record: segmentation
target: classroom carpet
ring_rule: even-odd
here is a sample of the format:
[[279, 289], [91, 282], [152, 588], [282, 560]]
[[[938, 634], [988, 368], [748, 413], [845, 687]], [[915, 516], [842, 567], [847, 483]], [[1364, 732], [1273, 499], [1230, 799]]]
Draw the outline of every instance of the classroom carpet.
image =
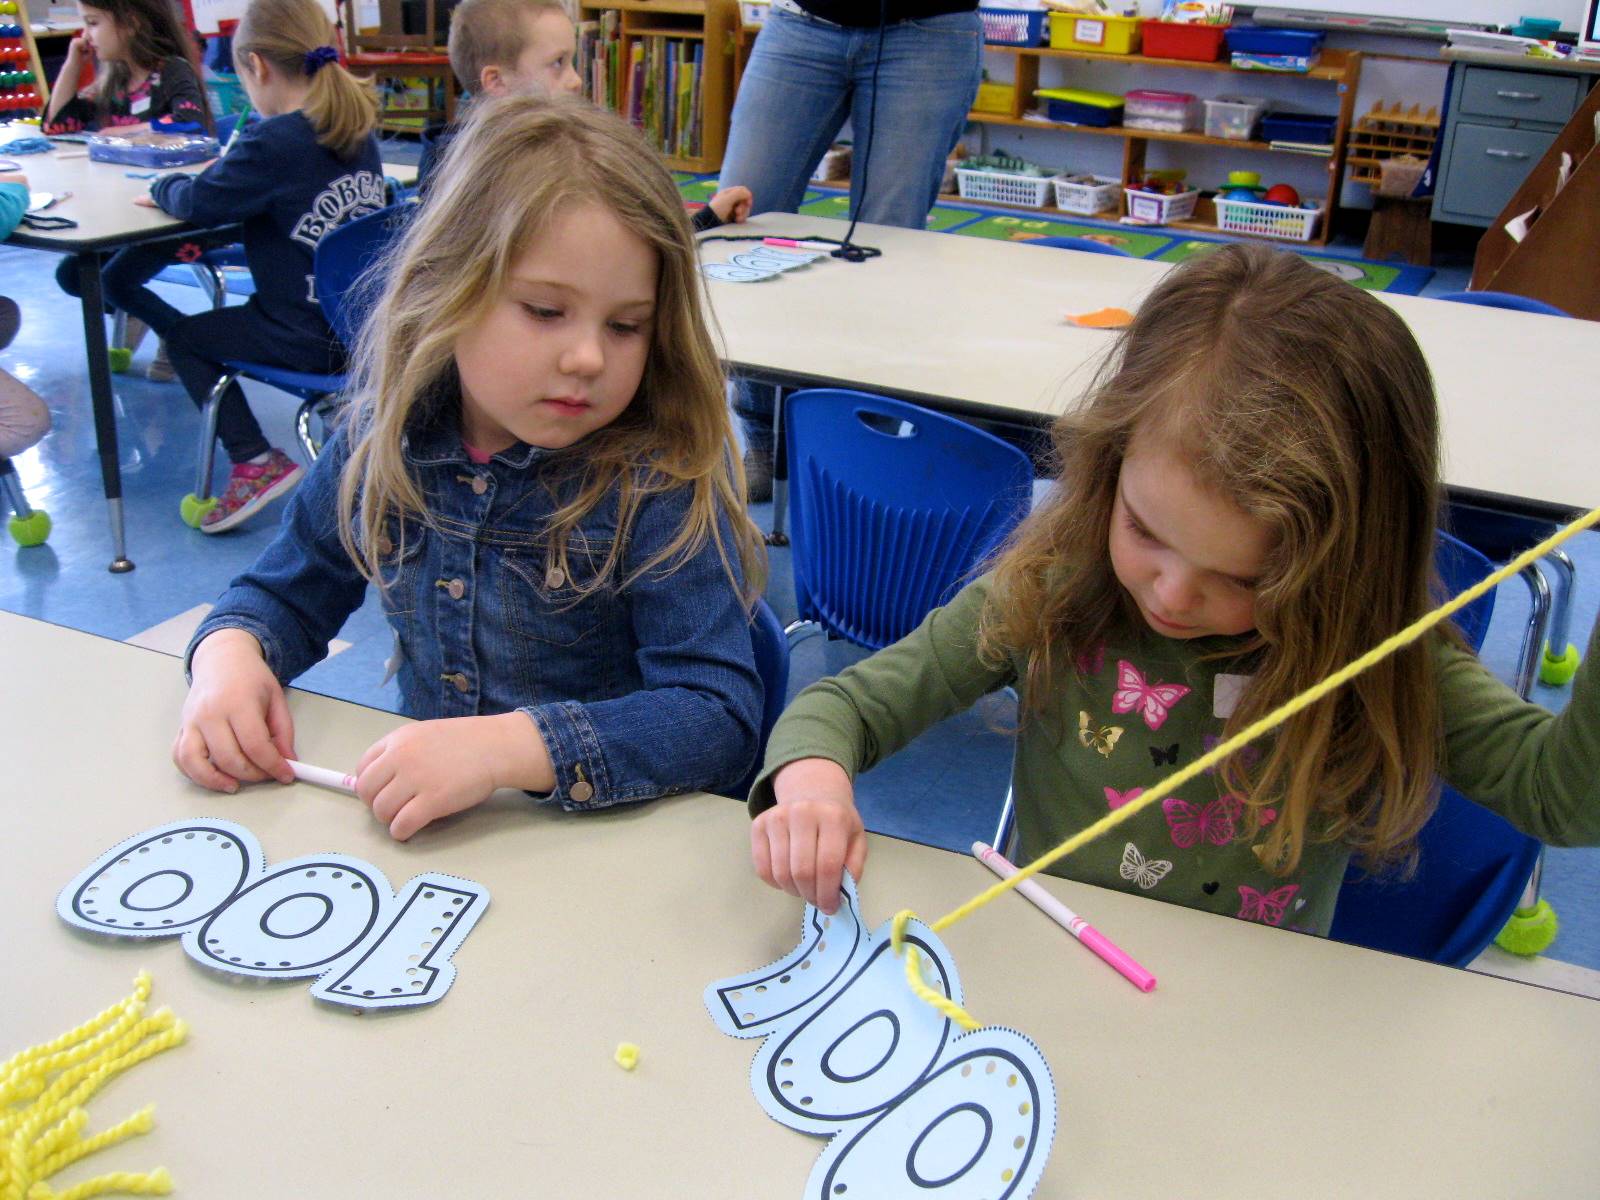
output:
[[[1032, 216], [1023, 211], [941, 199], [929, 212], [926, 227], [932, 231], [999, 240], [1025, 241], [1043, 237], [1077, 236], [1100, 242], [1135, 257], [1178, 263], [1234, 240], [1222, 235], [1212, 239], [1186, 231], [1178, 235], [1156, 228], [1133, 227], [1110, 221], [1049, 215]], [[1279, 246], [1302, 255], [1317, 266], [1363, 289], [1411, 295], [1419, 295], [1434, 276], [1433, 269], [1398, 263], [1379, 262], [1324, 248], [1300, 249], [1293, 243], [1277, 242]], [[798, 207], [802, 214], [849, 220], [848, 192], [812, 184]], [[717, 178], [678, 172], [676, 176], [681, 191], [691, 204], [705, 203], [717, 189]]]

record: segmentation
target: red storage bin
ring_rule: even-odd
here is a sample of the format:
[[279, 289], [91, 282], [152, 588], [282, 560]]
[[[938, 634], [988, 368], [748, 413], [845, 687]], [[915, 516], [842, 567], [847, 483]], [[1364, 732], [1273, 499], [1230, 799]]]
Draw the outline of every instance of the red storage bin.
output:
[[1228, 26], [1203, 24], [1187, 24], [1147, 20], [1142, 23], [1142, 53], [1147, 57], [1209, 62], [1221, 60], [1224, 56], [1224, 37]]

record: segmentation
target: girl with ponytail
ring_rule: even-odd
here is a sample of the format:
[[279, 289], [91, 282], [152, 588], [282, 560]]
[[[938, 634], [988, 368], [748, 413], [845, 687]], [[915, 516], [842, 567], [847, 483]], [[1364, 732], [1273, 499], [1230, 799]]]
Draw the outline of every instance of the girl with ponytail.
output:
[[[315, 246], [330, 230], [385, 206], [382, 167], [374, 134], [379, 108], [369, 82], [352, 76], [340, 63], [333, 28], [315, 0], [251, 0], [233, 39], [234, 66], [260, 120], [244, 128], [227, 154], [198, 176], [167, 174], [152, 184], [152, 202], [172, 215], [202, 225], [240, 224], [256, 291], [247, 303], [186, 317], [144, 288], [137, 314], [167, 338], [170, 361], [197, 406], [203, 406], [227, 359], [252, 361], [304, 372], [329, 373], [343, 370], [345, 356], [317, 305], [313, 268]], [[203, 533], [222, 533], [293, 489], [304, 475], [302, 467], [268, 443], [235, 382], [222, 397], [217, 432], [233, 465], [229, 484], [199, 525]]]

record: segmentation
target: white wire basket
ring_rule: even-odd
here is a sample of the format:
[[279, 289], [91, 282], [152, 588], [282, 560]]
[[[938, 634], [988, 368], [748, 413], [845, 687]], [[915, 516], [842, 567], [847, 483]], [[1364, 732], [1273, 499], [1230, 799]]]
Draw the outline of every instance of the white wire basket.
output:
[[992, 171], [957, 168], [956, 172], [959, 196], [970, 200], [995, 202], [1023, 207], [1042, 208], [1048, 204], [1056, 177], [1040, 177]]
[[1218, 198], [1215, 202], [1218, 229], [1225, 232], [1282, 240], [1308, 242], [1314, 235], [1324, 209], [1320, 202], [1313, 209]]

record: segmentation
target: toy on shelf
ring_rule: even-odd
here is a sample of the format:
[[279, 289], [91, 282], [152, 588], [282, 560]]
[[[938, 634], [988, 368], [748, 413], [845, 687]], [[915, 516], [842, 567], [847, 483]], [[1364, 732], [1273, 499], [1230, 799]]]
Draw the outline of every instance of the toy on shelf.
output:
[[1261, 200], [1265, 203], [1298, 208], [1301, 204], [1301, 199], [1297, 190], [1290, 185], [1281, 183], [1268, 188]]
[[1229, 172], [1224, 187], [1219, 193], [1219, 198], [1254, 203], [1260, 200], [1264, 191], [1259, 173], [1254, 171], [1235, 170]]
[[0, 121], [42, 117], [48, 101], [48, 88], [26, 13], [21, 11], [17, 0], [0, 0]]

